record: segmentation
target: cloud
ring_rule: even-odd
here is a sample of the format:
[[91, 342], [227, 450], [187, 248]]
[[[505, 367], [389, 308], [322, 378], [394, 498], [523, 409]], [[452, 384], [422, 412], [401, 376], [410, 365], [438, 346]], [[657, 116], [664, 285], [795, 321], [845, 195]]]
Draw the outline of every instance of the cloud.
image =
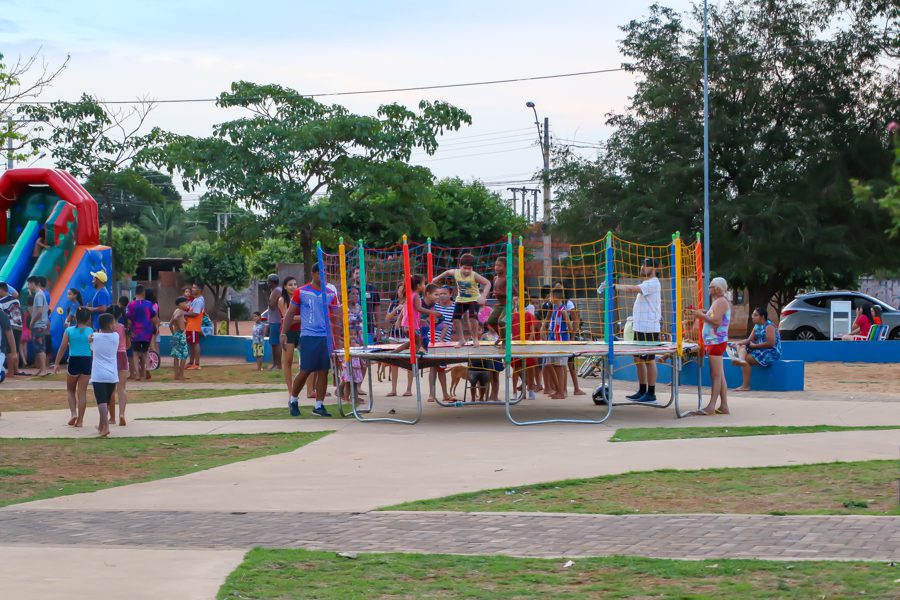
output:
[[0, 33], [18, 33], [22, 30], [20, 26], [16, 23], [8, 19], [0, 18]]

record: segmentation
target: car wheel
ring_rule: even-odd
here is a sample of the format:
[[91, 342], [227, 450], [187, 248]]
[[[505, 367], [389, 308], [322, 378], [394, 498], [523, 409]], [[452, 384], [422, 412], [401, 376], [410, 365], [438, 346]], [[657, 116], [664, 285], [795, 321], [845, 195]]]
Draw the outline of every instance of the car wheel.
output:
[[799, 341], [814, 341], [820, 338], [817, 333], [814, 329], [808, 327], [799, 327], [796, 331], [795, 339]]

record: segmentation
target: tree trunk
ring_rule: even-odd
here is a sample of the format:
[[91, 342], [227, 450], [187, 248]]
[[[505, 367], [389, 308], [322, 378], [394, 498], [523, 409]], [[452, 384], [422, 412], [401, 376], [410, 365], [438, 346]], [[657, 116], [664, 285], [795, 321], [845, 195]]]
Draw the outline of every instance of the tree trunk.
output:
[[311, 277], [311, 268], [314, 263], [315, 265], [316, 260], [313, 254], [313, 249], [312, 232], [305, 228], [301, 230], [301, 247], [305, 280], [309, 281]]
[[758, 307], [765, 307], [768, 311], [768, 307], [773, 297], [778, 290], [778, 286], [769, 283], [765, 284], [752, 284], [748, 285], [748, 295], [747, 299], [748, 305], [747, 325], [746, 334], [748, 337], [753, 328], [752, 317], [752, 312]]

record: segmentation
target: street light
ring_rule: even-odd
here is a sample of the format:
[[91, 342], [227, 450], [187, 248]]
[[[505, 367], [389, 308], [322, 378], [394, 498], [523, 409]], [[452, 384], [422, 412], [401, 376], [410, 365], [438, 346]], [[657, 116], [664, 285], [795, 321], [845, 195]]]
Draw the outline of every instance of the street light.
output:
[[527, 100], [526, 107], [531, 108], [534, 113], [540, 147], [542, 151], [543, 163], [543, 245], [544, 254], [543, 270], [545, 285], [550, 285], [551, 279], [551, 241], [549, 231], [549, 221], [551, 196], [550, 187], [550, 158], [549, 135], [549, 118], [545, 116], [542, 130], [535, 103]]

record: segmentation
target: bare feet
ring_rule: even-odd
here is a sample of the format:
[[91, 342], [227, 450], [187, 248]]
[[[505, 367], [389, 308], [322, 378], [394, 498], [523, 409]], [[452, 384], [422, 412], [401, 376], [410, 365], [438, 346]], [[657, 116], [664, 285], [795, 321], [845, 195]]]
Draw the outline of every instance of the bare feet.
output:
[[454, 403], [458, 400], [454, 397], [450, 396], [445, 396], [443, 400], [444, 403]]
[[573, 395], [578, 396], [582, 396], [587, 394], [583, 391], [584, 390], [579, 389], [576, 389], [573, 393]]
[[465, 341], [466, 340], [462, 339], [457, 343], [457, 347], [460, 348], [464, 347], [465, 343]]
[[102, 438], [109, 436], [110, 432], [108, 428], [107, 429], [103, 431], [99, 431], [97, 437]]
[[412, 392], [410, 391], [406, 391], [405, 393], [404, 391], [403, 397], [408, 397], [412, 396]]
[[560, 400], [565, 399], [565, 396], [561, 394], [553, 394], [548, 396], [551, 397], [549, 398]]
[[472, 343], [473, 343], [473, 347], [479, 347], [480, 345], [479, 341], [477, 338], [473, 338]]
[[745, 360], [737, 359], [732, 359], [731, 362], [732, 365], [742, 367], [747, 366], [748, 364]]
[[118, 425], [121, 426], [126, 426], [126, 421], [124, 417], [125, 416], [120, 416], [118, 421]]
[[397, 395], [398, 394], [394, 391], [393, 391], [386, 394], [386, 397], [396, 397]]
[[68, 426], [75, 426], [75, 425], [77, 421], [77, 416], [72, 416], [68, 422]]
[[76, 420], [76, 421], [73, 425], [74, 427], [79, 428], [83, 427], [83, 421], [81, 420]]
[[434, 396], [429, 396], [427, 400], [429, 402], [436, 402], [436, 400]]

